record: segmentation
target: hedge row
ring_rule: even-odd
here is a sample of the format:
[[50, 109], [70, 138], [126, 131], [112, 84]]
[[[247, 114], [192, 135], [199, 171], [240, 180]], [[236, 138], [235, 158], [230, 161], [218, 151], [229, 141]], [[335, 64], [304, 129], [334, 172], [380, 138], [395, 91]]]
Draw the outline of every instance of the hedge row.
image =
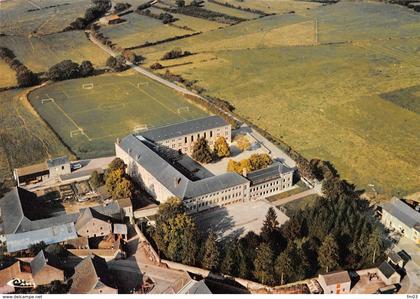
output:
[[142, 15], [146, 16], [162, 21], [163, 24], [167, 24], [172, 23], [178, 20], [177, 18], [173, 17], [173, 15], [172, 15], [167, 12], [156, 14], [152, 13], [149, 9], [144, 9], [146, 10], [136, 10], [136, 13]]
[[1, 59], [10, 66], [10, 68], [16, 72], [16, 79], [19, 87], [27, 87], [36, 85], [40, 82], [38, 75], [34, 73], [18, 60], [12, 50], [5, 48], [0, 48], [0, 59]]
[[126, 48], [126, 49], [131, 50], [143, 48], [156, 45], [161, 44], [168, 42], [186, 38], [194, 36], [203, 33], [201, 32], [194, 32], [194, 33], [177, 36], [171, 37], [166, 39], [153, 42], [148, 42], [147, 40], [144, 44], [136, 46]]
[[267, 13], [261, 10], [248, 8], [239, 6], [236, 6], [227, 2], [223, 2], [225, 3], [215, 0], [208, 0], [208, 2], [223, 6], [230, 8], [236, 9], [260, 15], [260, 16], [264, 16], [275, 15], [275, 13]]
[[83, 30], [87, 28], [92, 22], [101, 17], [105, 15], [105, 13], [111, 9], [112, 5], [111, 1], [109, 0], [92, 0], [93, 6], [89, 7], [85, 12], [85, 13], [84, 17], [79, 17], [63, 30], [64, 31], [77, 30]]
[[233, 25], [241, 22], [246, 21], [246, 19], [228, 15], [223, 13], [217, 12], [212, 11], [198, 6], [188, 5], [189, 6], [166, 8], [168, 7], [161, 7], [161, 9], [166, 11], [170, 13], [174, 13], [183, 14], [189, 16], [200, 18], [221, 23], [229, 24]]

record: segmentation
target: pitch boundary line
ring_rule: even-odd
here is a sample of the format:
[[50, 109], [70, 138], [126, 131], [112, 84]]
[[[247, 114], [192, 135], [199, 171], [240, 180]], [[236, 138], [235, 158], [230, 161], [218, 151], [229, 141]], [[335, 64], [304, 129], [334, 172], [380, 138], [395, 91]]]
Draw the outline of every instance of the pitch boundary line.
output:
[[[156, 98], [145, 91], [139, 87], [138, 87], [131, 82], [127, 82], [145, 94], [153, 99], [160, 104], [165, 108], [171, 112], [172, 113], [178, 115], [176, 116], [180, 116], [180, 115], [171, 108], [165, 104], [160, 101]], [[181, 117], [184, 121], [185, 120], [187, 119], [181, 116]]]
[[[84, 131], [83, 128], [80, 127], [59, 105], [54, 101], [55, 102], [53, 102], [58, 109], [69, 119], [76, 128], [82, 132], [82, 136], [83, 134], [89, 141], [93, 141], [92, 140]], [[48, 94], [46, 94], [48, 98], [50, 98]]]

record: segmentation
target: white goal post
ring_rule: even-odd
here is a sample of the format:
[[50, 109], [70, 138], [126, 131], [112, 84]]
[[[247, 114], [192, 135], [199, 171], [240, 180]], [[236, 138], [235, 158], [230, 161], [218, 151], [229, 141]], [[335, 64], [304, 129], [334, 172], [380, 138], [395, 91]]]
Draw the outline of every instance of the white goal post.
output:
[[134, 129], [133, 131], [136, 133], [139, 132], [143, 131], [148, 129], [148, 125], [146, 124], [139, 124], [141, 125], [137, 125]]
[[179, 114], [183, 113], [188, 112], [190, 111], [188, 106], [184, 106], [186, 107], [181, 107], [177, 109], [177, 113]]
[[83, 129], [76, 129], [78, 130], [74, 130], [70, 131], [70, 137], [72, 138], [76, 136], [83, 135], [84, 135], [84, 133]]
[[54, 102], [54, 99], [52, 98], [44, 98], [46, 99], [42, 99], [41, 102], [42, 104], [52, 102]]
[[83, 84], [82, 87], [84, 89], [88, 89], [86, 90], [93, 89], [94, 88], [94, 84], [92, 83], [86, 83], [88, 84]]
[[138, 84], [137, 82], [137, 87], [140, 88], [142, 86], [147, 86], [150, 84], [147, 82], [139, 82]]

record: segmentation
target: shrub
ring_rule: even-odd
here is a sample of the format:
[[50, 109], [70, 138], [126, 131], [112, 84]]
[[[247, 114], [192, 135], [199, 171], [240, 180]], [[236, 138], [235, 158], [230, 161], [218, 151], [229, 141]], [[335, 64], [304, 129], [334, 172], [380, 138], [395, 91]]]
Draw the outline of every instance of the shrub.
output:
[[87, 77], [93, 74], [95, 69], [90, 61], [83, 61], [80, 65], [79, 69], [80, 71], [80, 76], [83, 77]]
[[196, 161], [203, 163], [210, 163], [212, 160], [212, 155], [206, 139], [204, 138], [199, 138], [196, 142], [193, 147], [193, 151], [192, 156]]
[[238, 147], [241, 151], [245, 151], [250, 149], [251, 145], [251, 144], [248, 138], [244, 135], [239, 135], [235, 140]]
[[31, 71], [27, 69], [25, 70], [16, 72], [16, 79], [19, 87], [28, 87], [33, 86], [39, 83], [39, 79], [38, 76]]
[[192, 53], [188, 51], [184, 51], [184, 52], [180, 49], [174, 49], [170, 51], [164, 54], [164, 55], [162, 58], [162, 60], [174, 59], [183, 57], [187, 56], [192, 55]]
[[163, 66], [159, 63], [157, 62], [153, 64], [149, 67], [153, 70], [156, 70], [163, 69]]
[[48, 79], [54, 81], [58, 81], [70, 79], [77, 78], [80, 76], [80, 72], [79, 65], [76, 63], [70, 60], [64, 60], [52, 66], [47, 73], [47, 75]]
[[215, 142], [214, 147], [214, 151], [216, 155], [220, 158], [226, 157], [230, 156], [230, 149], [228, 144], [227, 143], [225, 138], [223, 137], [219, 137]]
[[116, 12], [120, 12], [128, 9], [131, 7], [131, 4], [127, 3], [116, 3], [114, 7], [114, 9]]

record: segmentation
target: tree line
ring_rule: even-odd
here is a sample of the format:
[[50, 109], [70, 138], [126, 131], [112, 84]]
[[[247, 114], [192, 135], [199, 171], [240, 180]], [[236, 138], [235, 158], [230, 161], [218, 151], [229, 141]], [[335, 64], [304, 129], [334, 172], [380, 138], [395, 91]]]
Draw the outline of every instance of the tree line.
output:
[[63, 31], [78, 30], [83, 30], [87, 28], [92, 22], [101, 17], [107, 12], [111, 9], [112, 5], [111, 0], [91, 0], [93, 5], [91, 7], [87, 8], [85, 12], [84, 17], [79, 17], [74, 20], [70, 25], [66, 27]]
[[40, 82], [39, 76], [30, 70], [22, 63], [17, 59], [13, 51], [8, 48], [2, 47], [0, 50], [0, 57], [4, 62], [8, 64], [11, 69], [15, 71], [16, 75], [16, 80], [19, 87], [27, 87], [36, 85]]
[[176, 198], [171, 198], [159, 207], [159, 211], [156, 217], [156, 225], [148, 228], [147, 232], [161, 257], [177, 262], [205, 268], [215, 272], [256, 281], [269, 285], [283, 284], [310, 278], [318, 274], [340, 269], [353, 270], [376, 265], [382, 258], [386, 246], [383, 226], [373, 216], [373, 211], [365, 200], [361, 199], [354, 187], [343, 181], [346, 188], [340, 187], [334, 183], [332, 188], [327, 181], [324, 187], [326, 195], [316, 199], [313, 205], [290, 215], [290, 219], [280, 227], [275, 210], [271, 207], [267, 213], [260, 233], [249, 232], [244, 237], [224, 240], [219, 240], [213, 232], [199, 232], [193, 217], [186, 214], [182, 201]]

